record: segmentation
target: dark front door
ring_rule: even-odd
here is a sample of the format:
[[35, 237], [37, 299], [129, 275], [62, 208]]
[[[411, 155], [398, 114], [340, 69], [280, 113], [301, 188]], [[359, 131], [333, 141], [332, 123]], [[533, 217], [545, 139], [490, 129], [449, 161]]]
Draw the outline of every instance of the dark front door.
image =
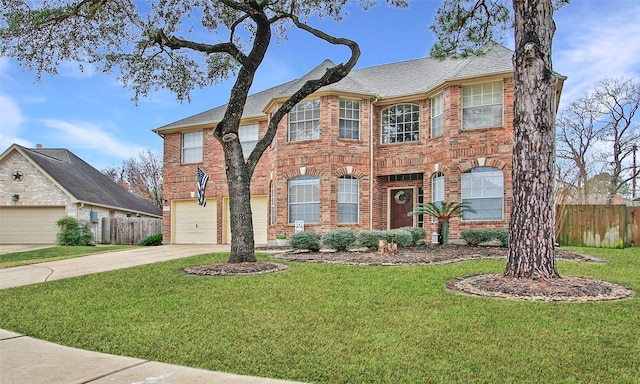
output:
[[407, 189], [397, 189], [391, 190], [390, 213], [390, 229], [392, 229], [409, 226], [413, 226], [413, 216], [406, 215], [413, 209], [414, 193], [414, 188], [409, 188]]

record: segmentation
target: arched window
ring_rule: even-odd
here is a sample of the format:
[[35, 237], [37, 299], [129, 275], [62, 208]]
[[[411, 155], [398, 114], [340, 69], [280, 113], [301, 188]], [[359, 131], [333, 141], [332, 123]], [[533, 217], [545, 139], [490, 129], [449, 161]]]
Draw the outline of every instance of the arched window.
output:
[[466, 212], [463, 215], [463, 220], [502, 220], [504, 212], [504, 181], [503, 172], [497, 168], [489, 167], [476, 167], [467, 172], [463, 173], [461, 177], [462, 189], [462, 201], [469, 203], [476, 213]]
[[352, 176], [346, 175], [348, 176], [342, 176], [338, 178], [338, 223], [344, 224], [349, 223], [359, 223], [359, 180]]
[[411, 104], [399, 104], [382, 109], [381, 130], [381, 142], [384, 144], [420, 141], [420, 106]]
[[288, 197], [289, 199], [289, 224], [301, 220], [307, 223], [320, 223], [320, 182], [319, 178], [312, 176], [299, 176], [289, 181]]

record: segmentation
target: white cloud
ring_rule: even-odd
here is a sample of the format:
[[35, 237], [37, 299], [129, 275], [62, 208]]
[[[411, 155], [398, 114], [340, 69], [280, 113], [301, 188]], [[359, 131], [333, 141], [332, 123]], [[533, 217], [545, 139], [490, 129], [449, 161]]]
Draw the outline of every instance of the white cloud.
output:
[[145, 148], [140, 146], [127, 144], [120, 141], [115, 138], [100, 127], [94, 124], [86, 122], [76, 123], [72, 123], [56, 119], [44, 119], [40, 121], [46, 126], [54, 129], [65, 147], [71, 148], [78, 147], [76, 148], [92, 149], [109, 156], [117, 157], [121, 159], [127, 159], [145, 150]]
[[[564, 9], [559, 12], [557, 20], [560, 38], [553, 44], [559, 48], [554, 58], [554, 69], [568, 77], [562, 98], [565, 103], [573, 100], [594, 87], [596, 82], [605, 78], [636, 77], [640, 76], [640, 38], [640, 23], [637, 23], [636, 17], [640, 12], [640, 7], [635, 1], [613, 6], [607, 3], [601, 5], [608, 8], [606, 12], [597, 8], [562, 15]], [[569, 8], [565, 11], [571, 12]]]
[[21, 130], [21, 126], [25, 120], [18, 106], [10, 96], [0, 93], [0, 111], [3, 111], [0, 115], [0, 152], [12, 144], [15, 143], [25, 146], [32, 146], [28, 141], [18, 137]]

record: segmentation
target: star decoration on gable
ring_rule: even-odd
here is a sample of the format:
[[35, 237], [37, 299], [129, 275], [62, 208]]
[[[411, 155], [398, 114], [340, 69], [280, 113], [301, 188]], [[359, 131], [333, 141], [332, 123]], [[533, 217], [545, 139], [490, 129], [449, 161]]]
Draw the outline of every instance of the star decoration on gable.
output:
[[22, 181], [24, 178], [24, 174], [21, 172], [16, 170], [16, 171], [13, 172], [11, 176], [12, 176], [12, 180], [18, 182]]

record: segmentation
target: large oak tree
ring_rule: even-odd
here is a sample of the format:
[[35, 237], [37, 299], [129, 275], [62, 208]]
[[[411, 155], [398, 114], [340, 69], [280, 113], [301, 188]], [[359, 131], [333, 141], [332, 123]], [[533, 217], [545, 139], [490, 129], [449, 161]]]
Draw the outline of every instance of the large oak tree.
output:
[[[258, 161], [275, 136], [279, 122], [297, 103], [320, 88], [339, 81], [349, 73], [360, 56], [359, 46], [354, 41], [329, 35], [306, 22], [310, 16], [329, 17], [340, 20], [344, 13], [347, 0], [150, 0], [146, 3], [129, 0], [45, 0], [36, 3], [26, 0], [2, 0], [3, 13], [0, 28], [0, 55], [14, 57], [25, 69], [36, 72], [38, 79], [43, 72], [56, 74], [58, 66], [65, 61], [90, 64], [103, 71], [117, 71], [122, 82], [135, 90], [135, 100], [161, 88], [169, 89], [181, 100], [188, 100], [190, 91], [197, 87], [207, 87], [235, 75], [224, 116], [214, 129], [213, 135], [221, 143], [224, 153], [228, 189], [230, 197], [231, 251], [229, 262], [254, 262], [254, 236], [250, 203], [250, 182]], [[334, 45], [349, 47], [351, 55], [345, 62], [327, 69], [322, 77], [307, 82], [290, 96], [271, 116], [267, 130], [246, 161], [237, 135], [243, 110], [255, 75], [267, 52], [274, 35], [282, 34], [294, 27]], [[405, 0], [387, 0], [393, 6], [406, 6]], [[361, 0], [360, 5], [365, 8], [374, 4], [376, 0]]]
[[437, 13], [437, 24], [432, 27], [438, 39], [432, 51], [435, 56], [464, 55], [480, 53], [482, 46], [505, 30], [513, 26], [515, 38], [514, 77], [513, 190], [513, 197], [510, 227], [508, 258], [504, 276], [520, 278], [560, 278], [555, 265], [555, 210], [553, 197], [555, 164], [555, 97], [557, 77], [553, 74], [552, 61], [552, 41], [555, 30], [553, 16], [554, 8], [568, 2], [568, 0], [514, 0], [510, 3], [505, 0], [445, 0], [444, 5]]

